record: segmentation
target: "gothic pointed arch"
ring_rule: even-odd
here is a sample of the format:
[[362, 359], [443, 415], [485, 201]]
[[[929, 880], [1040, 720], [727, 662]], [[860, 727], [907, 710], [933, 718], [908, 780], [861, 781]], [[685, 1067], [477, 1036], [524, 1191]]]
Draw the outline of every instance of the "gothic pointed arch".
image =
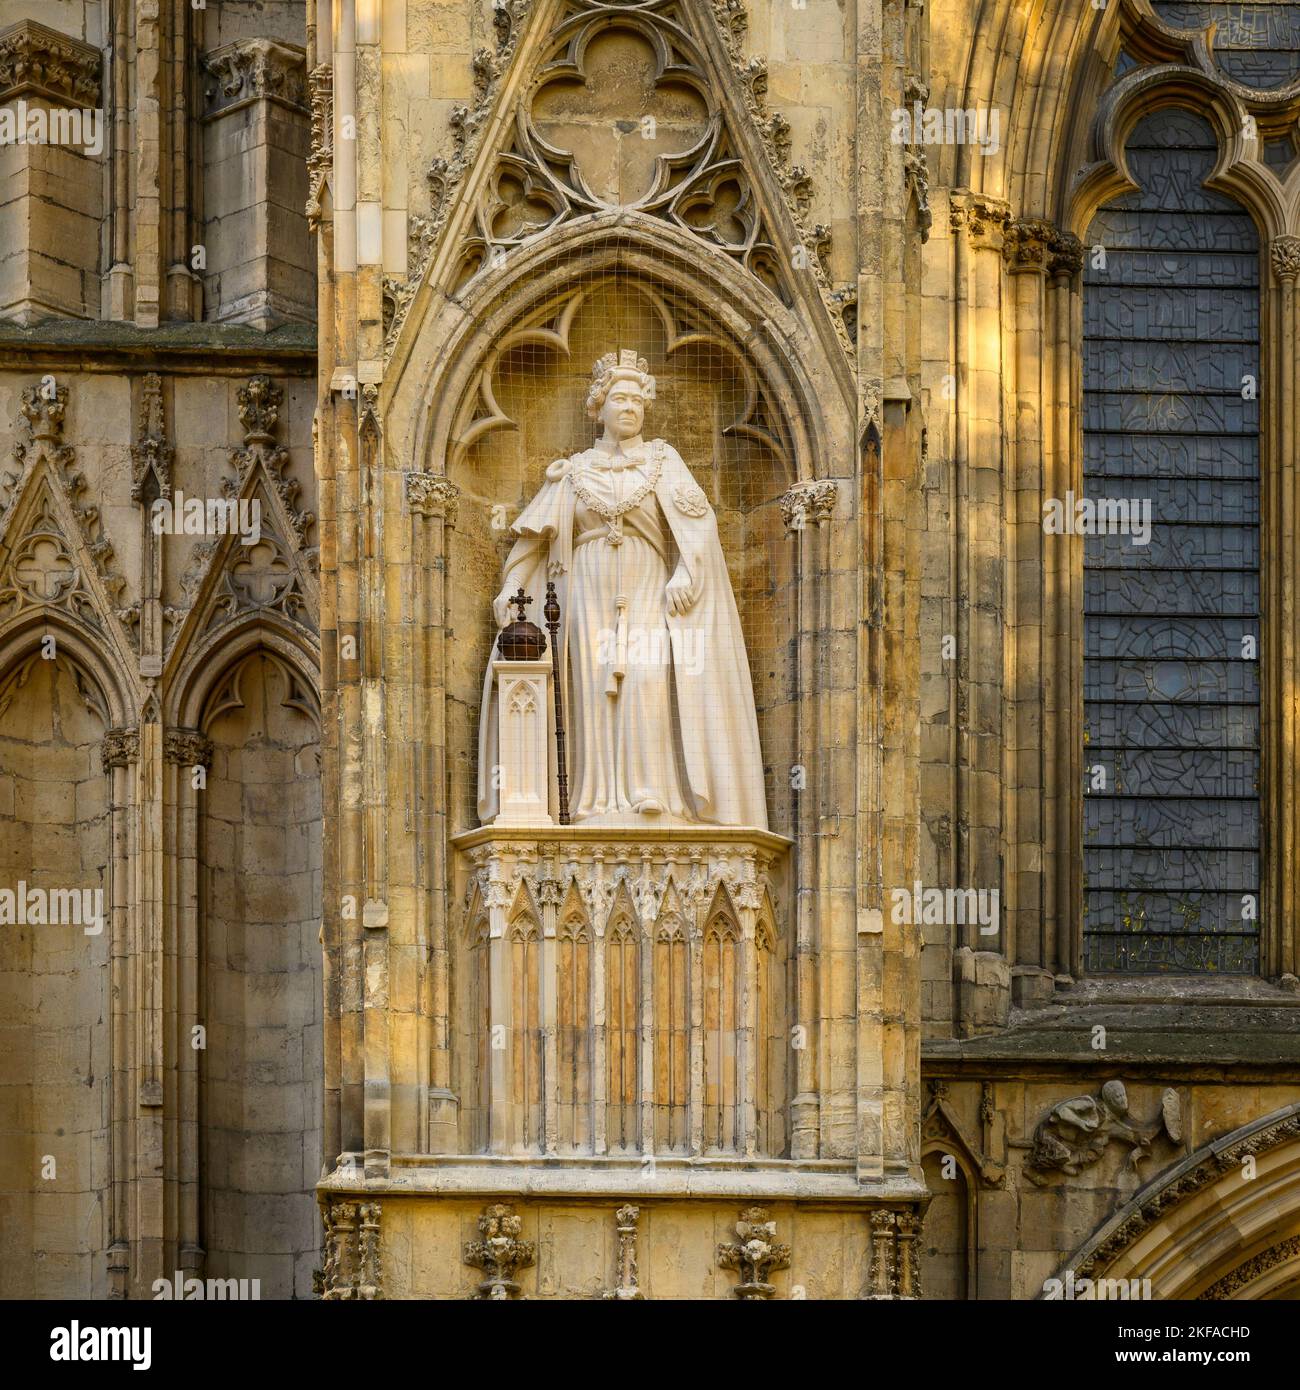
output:
[[1294, 1298], [1300, 1286], [1300, 1102], [1278, 1110], [1209, 1143], [1145, 1186], [1062, 1264], [1057, 1276], [1063, 1283], [1072, 1275], [1077, 1289], [1080, 1279], [1150, 1281], [1148, 1297], [1156, 1300]]
[[183, 622], [175, 632], [165, 660], [169, 682], [186, 685], [196, 667], [204, 667], [251, 622], [279, 632], [305, 650], [318, 653], [319, 584], [316, 547], [308, 543], [315, 515], [298, 507], [299, 482], [286, 472], [290, 454], [277, 437], [284, 391], [264, 374], [252, 377], [237, 393], [240, 419], [244, 429], [244, 444], [231, 451], [219, 523], [226, 528], [197, 548], [182, 585], [191, 604]]
[[614, 6], [601, 0], [559, 0], [533, 9], [523, 44], [513, 16], [501, 27], [496, 55], [482, 49], [475, 59], [476, 102], [453, 111], [454, 158], [435, 160], [429, 172], [431, 213], [412, 224], [411, 275], [388, 285], [388, 348], [399, 361], [413, 339], [406, 322], [413, 303], [428, 299], [428, 289], [454, 294], [516, 251], [573, 220], [617, 210], [621, 216], [682, 230], [706, 258], [731, 259], [764, 288], [772, 302], [795, 307], [844, 365], [855, 349], [842, 314], [849, 295], [831, 286], [825, 260], [830, 230], [809, 223], [810, 178], [803, 166], [791, 165], [789, 124], [766, 105], [766, 69], [760, 59], [740, 67], [733, 34], [704, 6], [664, 0]]

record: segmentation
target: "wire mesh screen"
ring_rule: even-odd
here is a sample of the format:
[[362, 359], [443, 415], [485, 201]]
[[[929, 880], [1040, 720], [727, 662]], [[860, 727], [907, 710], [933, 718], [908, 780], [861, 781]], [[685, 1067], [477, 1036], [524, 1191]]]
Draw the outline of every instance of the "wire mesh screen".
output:
[[[573, 257], [572, 272], [549, 276], [553, 289], [500, 338], [459, 415], [451, 475], [466, 494], [457, 533], [456, 630], [482, 675], [501, 624], [519, 615], [502, 601], [523, 589], [525, 620], [544, 627], [545, 583], [553, 581], [561, 611], [558, 633], [571, 823], [592, 825], [769, 824], [787, 816], [773, 754], [790, 751], [780, 721], [792, 719], [790, 596], [793, 550], [777, 502], [796, 475], [783, 413], [741, 342], [648, 261], [643, 243], [613, 247]], [[464, 778], [458, 792], [465, 825], [484, 817], [492, 790]], [[459, 692], [476, 718], [481, 691], [471, 669]]]

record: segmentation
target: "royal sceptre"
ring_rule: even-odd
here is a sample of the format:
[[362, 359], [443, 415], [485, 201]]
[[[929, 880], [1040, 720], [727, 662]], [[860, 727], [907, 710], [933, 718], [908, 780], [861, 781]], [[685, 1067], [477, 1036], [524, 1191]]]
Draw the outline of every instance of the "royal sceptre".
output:
[[559, 816], [559, 824], [570, 825], [568, 782], [566, 759], [566, 738], [564, 721], [560, 651], [557, 633], [559, 628], [560, 610], [554, 583], [548, 581], [544, 609], [545, 626], [550, 634], [554, 684], [555, 726]]

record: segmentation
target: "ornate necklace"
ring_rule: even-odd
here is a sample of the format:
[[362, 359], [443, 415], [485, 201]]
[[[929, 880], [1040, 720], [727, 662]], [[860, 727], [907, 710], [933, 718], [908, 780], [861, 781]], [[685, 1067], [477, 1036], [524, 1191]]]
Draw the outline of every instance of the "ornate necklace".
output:
[[663, 441], [655, 440], [649, 444], [650, 456], [646, 465], [647, 477], [631, 494], [612, 503], [603, 502], [593, 494], [582, 478], [582, 473], [575, 469], [570, 474], [575, 493], [582, 502], [605, 521], [608, 529], [606, 540], [611, 546], [621, 545], [623, 538], [623, 516], [642, 503], [657, 485], [662, 471], [663, 457]]

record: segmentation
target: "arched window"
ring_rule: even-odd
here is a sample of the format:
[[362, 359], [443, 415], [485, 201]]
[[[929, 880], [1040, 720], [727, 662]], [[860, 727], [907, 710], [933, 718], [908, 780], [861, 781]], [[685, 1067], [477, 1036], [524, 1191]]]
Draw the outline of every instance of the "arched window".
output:
[[1141, 119], [1127, 144], [1127, 165], [1140, 190], [1115, 198], [1098, 212], [1086, 236], [1084, 307], [1084, 472], [1079, 529], [1084, 532], [1084, 967], [1092, 973], [1248, 973], [1258, 970], [1260, 858], [1259, 548], [1260, 480], [1258, 391], [1260, 310], [1258, 238], [1249, 214], [1232, 199], [1203, 185], [1218, 159], [1217, 140], [1206, 120], [1183, 109], [1163, 108]]
[[512, 1014], [512, 1098], [514, 1117], [515, 1145], [517, 1149], [541, 1151], [543, 1136], [543, 1046], [540, 999], [541, 946], [537, 924], [531, 916], [522, 912], [512, 920], [509, 930]]
[[654, 1051], [656, 1149], [661, 1152], [687, 1152], [689, 1147], [688, 1097], [689, 1093], [689, 952], [685, 929], [680, 914], [665, 914], [657, 924], [654, 954], [655, 1042]]
[[703, 1110], [703, 1142], [705, 1151], [735, 1152], [739, 1142], [737, 1038], [741, 1014], [740, 985], [740, 933], [736, 922], [723, 910], [717, 910], [707, 926], [703, 945], [704, 1085]]
[[557, 1026], [557, 1086], [559, 1147], [573, 1151], [590, 1151], [592, 1140], [591, 1099], [591, 934], [575, 890], [566, 906], [558, 932]]
[[618, 912], [612, 920], [606, 933], [605, 954], [607, 1077], [607, 1146], [610, 1153], [630, 1152], [637, 1148], [639, 1140], [639, 1075], [640, 931], [635, 919], [630, 913]]

